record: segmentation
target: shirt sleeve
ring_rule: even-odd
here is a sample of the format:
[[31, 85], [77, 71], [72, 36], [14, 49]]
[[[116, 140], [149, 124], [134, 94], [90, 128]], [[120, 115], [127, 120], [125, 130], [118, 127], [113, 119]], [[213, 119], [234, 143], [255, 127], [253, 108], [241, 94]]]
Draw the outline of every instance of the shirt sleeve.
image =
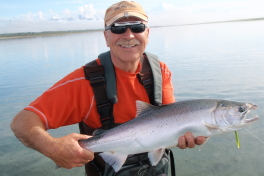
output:
[[163, 105], [166, 104], [174, 103], [176, 101], [175, 98], [174, 93], [174, 89], [172, 83], [172, 75], [166, 64], [162, 62], [160, 62], [161, 71], [162, 75], [162, 103]]
[[47, 129], [52, 129], [68, 125], [75, 124], [82, 121], [83, 118], [89, 109], [86, 107], [90, 107], [87, 102], [91, 102], [92, 97], [91, 96], [91, 92], [88, 81], [85, 79], [84, 75], [83, 68], [80, 68], [71, 73], [55, 84], [51, 88], [46, 91], [39, 97], [28, 106], [24, 109], [32, 111], [38, 114], [46, 128]]

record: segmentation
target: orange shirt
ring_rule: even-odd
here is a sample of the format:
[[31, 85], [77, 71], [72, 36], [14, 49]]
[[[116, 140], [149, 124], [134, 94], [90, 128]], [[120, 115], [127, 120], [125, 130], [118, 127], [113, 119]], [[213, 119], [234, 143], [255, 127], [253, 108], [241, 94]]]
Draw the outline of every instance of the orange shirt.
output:
[[[78, 123], [83, 121], [91, 128], [96, 129], [101, 127], [101, 124], [92, 88], [88, 80], [85, 79], [83, 68], [83, 67], [77, 69], [56, 83], [28, 106], [23, 109], [32, 111], [38, 114], [45, 125], [46, 129], [52, 129], [64, 126]], [[118, 103], [114, 104], [113, 114], [115, 123], [123, 123], [135, 118], [136, 112], [136, 106], [135, 101], [139, 100], [150, 103], [145, 88], [140, 83], [137, 76], [140, 70], [140, 65], [136, 73], [128, 73], [116, 67], [115, 66]], [[160, 62], [160, 66], [162, 74], [162, 103], [167, 104], [175, 102], [171, 80], [171, 73], [163, 62]]]

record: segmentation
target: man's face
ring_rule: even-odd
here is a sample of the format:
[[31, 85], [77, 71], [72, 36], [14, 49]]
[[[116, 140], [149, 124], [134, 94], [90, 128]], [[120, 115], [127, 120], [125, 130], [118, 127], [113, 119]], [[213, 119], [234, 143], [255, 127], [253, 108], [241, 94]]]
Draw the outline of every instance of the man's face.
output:
[[[139, 59], [142, 54], [144, 53], [146, 46], [148, 43], [149, 28], [146, 28], [144, 32], [140, 33], [134, 33], [128, 28], [125, 33], [121, 34], [116, 34], [112, 33], [110, 29], [104, 32], [105, 39], [108, 47], [110, 47], [112, 59], [113, 61], [124, 62], [133, 62]], [[128, 18], [123, 18], [116, 22], [137, 21], [143, 21], [139, 19], [134, 17], [130, 17]]]

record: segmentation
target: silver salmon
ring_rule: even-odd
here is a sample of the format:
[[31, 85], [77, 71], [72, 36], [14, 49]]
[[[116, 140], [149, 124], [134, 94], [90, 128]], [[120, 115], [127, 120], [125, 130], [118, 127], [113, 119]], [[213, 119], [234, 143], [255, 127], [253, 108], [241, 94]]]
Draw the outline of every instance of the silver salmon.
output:
[[245, 103], [233, 101], [212, 99], [199, 99], [197, 100], [193, 100], [181, 101], [174, 103], [157, 107], [141, 101], [136, 101], [137, 111], [136, 118], [109, 130], [99, 130], [95, 131], [94, 136], [88, 139], [79, 141], [79, 143], [82, 147], [94, 152], [103, 152], [99, 155], [117, 172], [122, 167], [128, 155], [140, 153], [148, 152], [148, 156], [152, 165], [157, 165], [164, 153], [165, 149], [177, 146], [179, 137], [184, 135], [187, 132], [192, 132], [194, 137], [202, 136], [209, 137], [215, 135], [238, 130], [253, 123], [260, 118], [256, 116], [250, 119], [246, 119], [246, 115], [253, 109], [257, 109], [257, 105], [250, 103]]

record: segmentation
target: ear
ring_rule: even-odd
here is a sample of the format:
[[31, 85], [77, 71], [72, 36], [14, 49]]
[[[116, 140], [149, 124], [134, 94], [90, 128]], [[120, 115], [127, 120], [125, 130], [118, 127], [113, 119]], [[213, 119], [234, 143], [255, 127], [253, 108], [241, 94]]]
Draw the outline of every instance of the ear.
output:
[[108, 40], [109, 40], [109, 36], [107, 35], [109, 35], [107, 31], [104, 30], [104, 35], [107, 47], [109, 47]]
[[146, 44], [148, 44], [149, 35], [150, 29], [151, 28], [146, 28], [145, 33], [146, 31], [146, 37], [147, 41]]

